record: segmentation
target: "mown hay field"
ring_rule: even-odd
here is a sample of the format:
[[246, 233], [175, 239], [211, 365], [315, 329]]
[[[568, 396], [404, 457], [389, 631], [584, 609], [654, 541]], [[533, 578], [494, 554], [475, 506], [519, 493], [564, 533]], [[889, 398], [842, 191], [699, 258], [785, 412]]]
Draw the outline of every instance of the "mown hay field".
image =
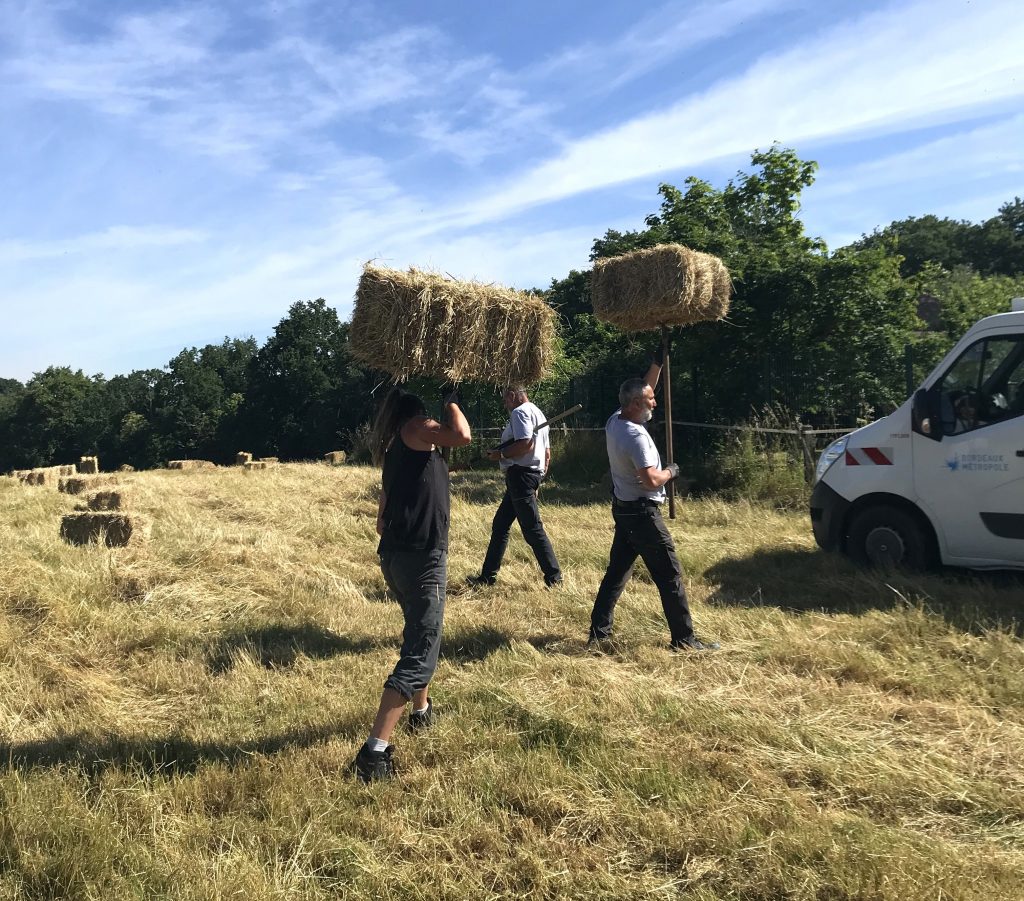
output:
[[814, 548], [805, 515], [712, 500], [684, 501], [673, 524], [700, 634], [722, 640], [722, 652], [704, 655], [671, 655], [656, 592], [641, 568], [619, 607], [616, 648], [595, 656], [584, 645], [589, 612], [611, 542], [611, 521], [600, 491], [545, 485], [543, 515], [566, 574], [562, 590], [547, 591], [518, 533], [497, 587], [472, 591], [458, 586], [479, 566], [502, 485], [494, 474], [455, 474], [447, 632], [433, 695], [445, 718], [427, 735], [397, 734], [398, 781], [364, 787], [345, 775], [395, 658], [401, 621], [376, 568], [374, 525], [378, 474], [369, 468], [307, 465], [125, 474], [136, 510], [152, 522], [151, 539], [133, 548], [72, 547], [59, 539], [59, 522], [74, 498], [0, 478], [0, 898], [467, 898], [1018, 899], [1024, 896], [1024, 653], [1014, 624], [1024, 606], [1024, 581], [1015, 577], [897, 577], [864, 573]]

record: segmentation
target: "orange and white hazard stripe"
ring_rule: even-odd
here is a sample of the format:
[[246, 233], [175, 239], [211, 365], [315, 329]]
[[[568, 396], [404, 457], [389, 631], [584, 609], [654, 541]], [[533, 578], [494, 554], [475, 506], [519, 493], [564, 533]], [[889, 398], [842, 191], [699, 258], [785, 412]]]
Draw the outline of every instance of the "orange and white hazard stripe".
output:
[[889, 447], [862, 447], [860, 448], [847, 448], [845, 458], [846, 465], [893, 465], [893, 449]]

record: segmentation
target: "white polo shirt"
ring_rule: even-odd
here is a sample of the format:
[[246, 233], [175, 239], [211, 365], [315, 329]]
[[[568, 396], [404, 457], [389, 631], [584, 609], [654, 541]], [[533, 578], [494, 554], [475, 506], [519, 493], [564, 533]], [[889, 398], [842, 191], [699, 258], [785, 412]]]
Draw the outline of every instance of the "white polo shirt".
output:
[[649, 467], [662, 468], [660, 455], [653, 440], [645, 427], [620, 417], [621, 410], [617, 410], [606, 423], [606, 442], [611, 472], [614, 495], [621, 501], [631, 501], [646, 498], [662, 503], [667, 498], [664, 486], [651, 490], [644, 488], [639, 481], [637, 470]]
[[502, 434], [501, 441], [503, 442], [513, 439], [517, 441], [526, 438], [535, 438], [532, 450], [518, 457], [512, 458], [500, 457], [500, 467], [503, 472], [514, 465], [544, 472], [547, 452], [549, 445], [549, 428], [537, 431], [537, 426], [546, 421], [544, 414], [531, 402], [527, 401], [511, 411], [509, 421]]

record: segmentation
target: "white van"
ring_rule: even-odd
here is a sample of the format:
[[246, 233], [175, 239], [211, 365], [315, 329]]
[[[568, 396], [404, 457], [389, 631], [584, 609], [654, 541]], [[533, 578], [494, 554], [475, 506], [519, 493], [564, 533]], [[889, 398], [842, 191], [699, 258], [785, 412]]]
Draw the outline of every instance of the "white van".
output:
[[1024, 297], [1012, 303], [1013, 312], [991, 316], [977, 322], [925, 380], [921, 388], [894, 413], [833, 442], [819, 458], [809, 509], [816, 542], [825, 550], [841, 549], [862, 563], [922, 568], [937, 564], [982, 569], [1024, 569]]

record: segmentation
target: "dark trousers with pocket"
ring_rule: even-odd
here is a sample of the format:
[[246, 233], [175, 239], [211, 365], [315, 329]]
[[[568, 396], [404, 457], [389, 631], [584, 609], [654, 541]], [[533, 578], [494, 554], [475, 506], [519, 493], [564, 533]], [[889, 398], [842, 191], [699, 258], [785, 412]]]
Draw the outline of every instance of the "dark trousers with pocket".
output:
[[382, 552], [380, 556], [382, 571], [389, 590], [398, 600], [404, 615], [403, 641], [398, 663], [384, 685], [410, 700], [415, 691], [427, 687], [436, 669], [440, 647], [446, 595], [447, 550], [401, 550]]
[[612, 633], [615, 605], [632, 575], [634, 563], [639, 555], [646, 565], [659, 592], [672, 643], [678, 643], [693, 635], [693, 627], [681, 570], [673, 542], [657, 506], [640, 505], [630, 506], [616, 503], [612, 509], [615, 528], [608, 567], [598, 591], [592, 613], [590, 635], [591, 640], [609, 638]]
[[541, 569], [546, 583], [550, 584], [561, 580], [561, 571], [552, 546], [543, 526], [537, 502], [537, 490], [543, 477], [541, 473], [518, 466], [511, 466], [506, 472], [506, 491], [493, 519], [491, 535], [481, 572], [483, 578], [492, 579], [496, 576], [504, 557], [513, 523], [518, 521], [525, 540], [532, 550]]

